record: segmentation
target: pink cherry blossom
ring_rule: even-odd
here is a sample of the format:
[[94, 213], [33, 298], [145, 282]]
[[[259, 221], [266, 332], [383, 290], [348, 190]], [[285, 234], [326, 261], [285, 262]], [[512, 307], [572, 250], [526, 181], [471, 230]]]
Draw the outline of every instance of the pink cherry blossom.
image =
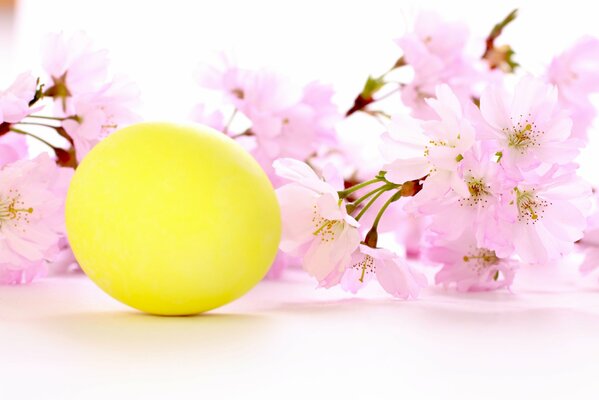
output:
[[252, 124], [251, 131], [255, 136], [256, 142], [256, 147], [252, 152], [268, 172], [273, 160], [277, 158], [288, 157], [304, 160], [316, 153], [324, 146], [332, 146], [335, 142], [335, 131], [334, 126], [339, 117], [337, 109], [331, 102], [332, 91], [330, 87], [315, 82], [308, 85], [304, 88], [302, 97], [299, 102], [283, 109], [264, 111], [257, 113], [253, 109], [246, 114]]
[[575, 242], [582, 238], [591, 206], [591, 187], [571, 171], [554, 168], [541, 177], [530, 177], [516, 186], [502, 201], [501, 222], [497, 228], [496, 237], [507, 238], [510, 246], [506, 248], [499, 243], [495, 249], [500, 256], [510, 255], [513, 250], [524, 262], [540, 264], [558, 259], [572, 250]]
[[[203, 104], [196, 111], [195, 121], [206, 123], [224, 131], [244, 145], [262, 166], [270, 177], [275, 178], [271, 168], [273, 161], [278, 158], [290, 157], [303, 160], [318, 152], [324, 146], [334, 144], [336, 135], [334, 125], [340, 117], [340, 113], [332, 102], [333, 89], [329, 86], [314, 82], [302, 86], [282, 74], [266, 69], [253, 70], [240, 68], [223, 55], [220, 65], [202, 67], [198, 73], [198, 79], [202, 87], [223, 93], [225, 106], [233, 106], [232, 117], [226, 124], [227, 116], [207, 113]], [[232, 121], [243, 119], [244, 124], [237, 124]]]
[[464, 195], [453, 191], [447, 193], [445, 197], [428, 207], [428, 211], [432, 217], [429, 229], [446, 240], [455, 240], [467, 230], [473, 232], [479, 247], [487, 247], [490, 240], [496, 241], [498, 219], [497, 210], [501, 203], [503, 194], [513, 189], [515, 183], [508, 179], [502, 168], [487, 151], [474, 149], [465, 155], [460, 167], [460, 175], [468, 189], [468, 194]]
[[277, 189], [277, 195], [281, 208], [283, 225], [280, 249], [293, 255], [301, 256], [303, 268], [320, 282], [321, 286], [327, 287], [338, 284], [350, 260], [352, 252], [358, 247], [360, 240], [357, 221], [347, 213], [345, 203], [340, 200], [336, 190], [328, 183], [323, 180], [306, 164], [292, 159], [281, 159], [274, 162], [275, 172], [281, 177], [293, 181]]
[[416, 197], [421, 201], [430, 201], [444, 195], [450, 188], [463, 196], [468, 196], [468, 188], [459, 175], [458, 169], [463, 156], [474, 144], [475, 132], [470, 122], [464, 117], [461, 104], [448, 85], [441, 85], [436, 88], [437, 99], [427, 99], [427, 102], [437, 115], [440, 120], [420, 121], [397, 115], [392, 122], [388, 133], [383, 136], [383, 145], [380, 151], [389, 159], [396, 158], [384, 167], [387, 172], [385, 178], [392, 182], [400, 183], [428, 176], [425, 181], [423, 189]]
[[448, 84], [462, 101], [468, 101], [474, 94], [475, 86], [482, 80], [481, 61], [467, 54], [465, 50], [468, 39], [468, 30], [465, 24], [444, 21], [434, 12], [422, 12], [416, 18], [413, 31], [405, 35], [397, 41], [404, 53], [404, 60], [414, 69], [414, 78], [409, 84], [402, 88], [401, 95], [403, 102], [412, 109], [412, 113], [415, 117], [427, 119], [433, 116], [432, 110], [425, 105], [425, 100], [430, 97], [434, 97], [436, 85]]
[[42, 45], [42, 64], [46, 72], [50, 76], [52, 83], [48, 86], [55, 89], [53, 94], [57, 100], [61, 100], [61, 109], [66, 115], [71, 115], [68, 99], [73, 96], [84, 93], [94, 92], [105, 84], [108, 70], [108, 51], [95, 49], [90, 38], [82, 32], [78, 32], [68, 37], [63, 32], [50, 34], [46, 37]]
[[468, 39], [468, 28], [463, 22], [448, 22], [443, 20], [436, 12], [424, 11], [418, 14], [414, 22], [413, 31], [408, 33], [397, 41], [404, 52], [409, 62], [410, 58], [409, 55], [416, 52], [423, 53], [429, 53], [439, 58], [448, 64], [460, 60], [463, 56], [463, 51]]
[[45, 276], [47, 273], [46, 265], [44, 261], [29, 262], [26, 261], [18, 265], [0, 262], [0, 285], [12, 285], [27, 284], [38, 278]]
[[570, 162], [578, 153], [577, 147], [578, 143], [568, 140], [570, 136], [572, 123], [566, 112], [559, 108], [556, 88], [530, 76], [526, 76], [519, 81], [512, 95], [497, 85], [492, 85], [483, 92], [480, 101], [480, 109], [483, 117], [490, 129], [485, 132], [491, 140], [495, 142], [501, 154], [501, 163], [515, 175], [538, 167], [543, 164], [548, 165], [556, 163], [564, 164]]
[[37, 270], [40, 262], [51, 258], [58, 250], [58, 241], [65, 233], [63, 209], [67, 186], [73, 171], [70, 169], [57, 167], [45, 152], [32, 160], [23, 160], [4, 166], [0, 171], [0, 259], [2, 260], [3, 274], [10, 283], [16, 283], [28, 280], [27, 276], [33, 276], [27, 270], [20, 275], [18, 271], [31, 267]]
[[474, 236], [467, 232], [455, 241], [435, 244], [425, 248], [424, 257], [431, 262], [441, 264], [442, 268], [437, 273], [435, 277], [435, 283], [447, 286], [454, 284], [458, 291], [480, 291], [493, 290], [511, 287], [517, 268], [517, 263], [513, 260], [505, 258], [499, 258], [493, 250], [478, 247]]
[[572, 136], [579, 139], [586, 139], [588, 135], [588, 130], [597, 112], [589, 99], [589, 94], [599, 93], [599, 40], [593, 37], [585, 36], [578, 40], [572, 47], [553, 59], [547, 71], [547, 81], [557, 86], [559, 94], [559, 103], [564, 109], [568, 110], [573, 121]]
[[361, 244], [351, 257], [351, 265], [346, 270], [341, 280], [341, 286], [346, 290], [355, 293], [369, 282], [374, 276], [384, 290], [395, 297], [405, 299], [418, 297], [420, 290], [427, 286], [426, 276], [412, 267], [403, 259], [397, 255], [385, 249], [379, 248], [372, 248]]
[[270, 157], [284, 157], [305, 158], [324, 144], [334, 144], [335, 140], [334, 124], [339, 118], [339, 113], [331, 101], [333, 93], [332, 88], [314, 81], [305, 87], [301, 98], [298, 102], [282, 109], [261, 110], [257, 112], [253, 109], [246, 114], [252, 122], [252, 131], [257, 137], [259, 146], [267, 152]]
[[280, 73], [267, 69], [253, 70], [239, 67], [236, 63], [224, 54], [220, 54], [219, 62], [201, 66], [197, 72], [197, 79], [201, 87], [218, 92], [224, 99], [225, 104], [232, 104], [235, 109], [253, 120], [254, 124], [258, 125], [266, 136], [275, 135], [281, 127], [281, 122], [270, 118], [274, 114], [289, 108], [300, 102], [302, 98], [302, 88]]
[[37, 85], [36, 80], [28, 71], [19, 75], [11, 85], [6, 90], [0, 90], [0, 124], [4, 122], [13, 123], [19, 122], [30, 113], [29, 103], [34, 97]]
[[251, 119], [263, 126], [264, 132], [266, 136], [277, 132], [280, 128], [280, 122], [271, 120], [269, 117], [292, 107], [300, 102], [302, 98], [302, 87], [296, 84], [283, 74], [267, 69], [247, 70], [243, 83], [239, 109]]
[[98, 91], [74, 96], [72, 104], [75, 115], [64, 120], [63, 126], [69, 135], [73, 138], [78, 162], [100, 141], [118, 128], [140, 119], [132, 110], [138, 102], [139, 92], [135, 85], [125, 80], [118, 79], [113, 82], [105, 85]]

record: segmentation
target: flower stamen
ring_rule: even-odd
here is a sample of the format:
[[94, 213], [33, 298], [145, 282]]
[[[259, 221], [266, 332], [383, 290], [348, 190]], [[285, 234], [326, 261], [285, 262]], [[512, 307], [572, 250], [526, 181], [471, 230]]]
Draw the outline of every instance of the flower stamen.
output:
[[329, 220], [323, 217], [319, 214], [316, 205], [314, 207], [312, 222], [315, 228], [312, 234], [315, 236], [320, 236], [322, 242], [329, 242], [335, 239], [338, 231], [334, 229], [340, 221], [336, 220]]
[[0, 197], [0, 229], [8, 221], [22, 221], [29, 224], [29, 215], [33, 213], [34, 209], [31, 207], [25, 207], [20, 194], [11, 189], [8, 196], [5, 198]]
[[530, 191], [522, 191], [515, 187], [516, 197], [516, 203], [518, 210], [518, 220], [522, 222], [523, 221], [535, 223], [542, 217], [544, 210], [550, 203], [536, 196], [534, 192]]
[[499, 263], [500, 259], [496, 255], [495, 251], [483, 248], [478, 248], [471, 254], [464, 255], [463, 260], [464, 262], [468, 263], [473, 271], [479, 274], [490, 267]]
[[483, 178], [476, 178], [472, 176], [466, 177], [466, 182], [470, 196], [466, 198], [462, 198], [458, 200], [460, 206], [466, 205], [472, 207], [479, 205], [485, 207], [488, 202], [488, 198], [491, 194], [491, 190], [490, 186], [488, 186]]
[[[538, 130], [530, 114], [525, 118], [523, 122], [518, 122], [513, 125], [511, 129], [505, 127], [503, 130], [507, 137], [508, 146], [518, 150], [523, 154], [531, 147], [535, 146], [539, 146], [538, 139], [544, 132]], [[519, 117], [522, 119], [522, 115]]]
[[375, 266], [374, 259], [373, 257], [369, 255], [365, 255], [365, 257], [359, 262], [351, 266], [356, 269], [361, 270], [361, 275], [359, 279], [358, 280], [363, 284], [364, 280], [366, 273], [373, 273], [375, 270]]

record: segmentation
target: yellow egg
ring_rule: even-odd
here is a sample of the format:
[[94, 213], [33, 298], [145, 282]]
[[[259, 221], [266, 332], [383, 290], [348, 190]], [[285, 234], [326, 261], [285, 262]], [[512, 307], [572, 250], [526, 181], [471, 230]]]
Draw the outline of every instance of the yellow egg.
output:
[[262, 279], [274, 259], [280, 237], [280, 212], [274, 191], [265, 173], [250, 155], [233, 140], [210, 128], [163, 123], [141, 123], [117, 131], [99, 144], [87, 155], [77, 169], [69, 189], [66, 206], [66, 221], [68, 237], [74, 253], [83, 270], [100, 288], [119, 301], [148, 313], [166, 315], [185, 315], [198, 313], [218, 307], [240, 297]]

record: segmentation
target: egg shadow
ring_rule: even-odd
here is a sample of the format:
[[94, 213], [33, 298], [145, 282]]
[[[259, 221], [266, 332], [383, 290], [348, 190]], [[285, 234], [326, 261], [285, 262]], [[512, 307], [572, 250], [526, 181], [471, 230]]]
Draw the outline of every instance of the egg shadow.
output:
[[115, 312], [79, 312], [52, 316], [35, 320], [36, 328], [48, 335], [54, 340], [60, 340], [84, 351], [90, 350], [123, 355], [134, 358], [143, 358], [149, 356], [165, 356], [174, 355], [183, 356], [191, 352], [197, 355], [224, 352], [236, 351], [268, 340], [272, 332], [273, 323], [270, 319], [262, 315], [222, 313], [209, 313], [191, 316], [177, 317], [155, 316], [132, 311], [119, 311]]

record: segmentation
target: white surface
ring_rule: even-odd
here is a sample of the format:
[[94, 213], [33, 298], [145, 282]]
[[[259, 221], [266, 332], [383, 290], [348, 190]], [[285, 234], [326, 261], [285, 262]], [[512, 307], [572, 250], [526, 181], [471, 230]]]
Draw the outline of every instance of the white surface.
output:
[[406, 302], [391, 300], [373, 286], [360, 298], [334, 290], [316, 290], [303, 274], [292, 272], [284, 282], [264, 282], [242, 299], [208, 314], [192, 317], [157, 317], [140, 314], [109, 298], [84, 277], [51, 279], [25, 287], [0, 287], [0, 399], [181, 399], [262, 398], [275, 399], [350, 398], [377, 399], [464, 398], [468, 399], [543, 398], [596, 399], [599, 388], [599, 289], [596, 282], [562, 278], [528, 291], [521, 283], [513, 295], [508, 292], [461, 294], [436, 288], [426, 291], [420, 300]]

